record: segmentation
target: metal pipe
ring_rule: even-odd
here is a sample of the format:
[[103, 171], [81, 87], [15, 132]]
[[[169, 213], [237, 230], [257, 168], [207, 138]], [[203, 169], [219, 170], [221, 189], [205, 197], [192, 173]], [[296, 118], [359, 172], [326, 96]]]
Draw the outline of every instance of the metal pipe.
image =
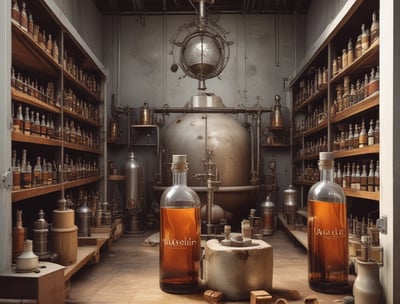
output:
[[[229, 186], [217, 187], [219, 188], [213, 190], [215, 194], [217, 192], [223, 193], [228, 192], [233, 192], [252, 191], [257, 190], [262, 186], [258, 185], [247, 185], [245, 186]], [[202, 186], [196, 186], [194, 187], [190, 186], [191, 189], [197, 192], [206, 192], [208, 191], [208, 187]], [[163, 191], [169, 187], [167, 186], [154, 186], [153, 189], [157, 191]]]
[[216, 107], [165, 107], [161, 108], [155, 108], [154, 111], [156, 113], [161, 113], [165, 114], [174, 113], [216, 113], [229, 114], [250, 113], [255, 113], [253, 114], [272, 112], [271, 108], [244, 108], [222, 107], [218, 108]]
[[260, 178], [260, 143], [261, 125], [261, 112], [257, 112], [256, 129], [256, 170], [257, 174], [256, 179], [254, 182], [258, 182]]

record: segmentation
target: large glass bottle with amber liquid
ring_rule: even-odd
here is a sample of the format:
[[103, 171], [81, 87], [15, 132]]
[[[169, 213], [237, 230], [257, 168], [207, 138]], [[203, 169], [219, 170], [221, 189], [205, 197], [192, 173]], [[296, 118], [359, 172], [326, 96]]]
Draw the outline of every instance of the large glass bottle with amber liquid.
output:
[[171, 170], [173, 175], [173, 184], [162, 193], [160, 204], [160, 242], [159, 269], [160, 287], [164, 292], [181, 294], [193, 292], [198, 285], [199, 275], [201, 231], [200, 214], [200, 200], [197, 194], [187, 186], [187, 175], [188, 165], [186, 155], [173, 155]]
[[334, 156], [332, 152], [320, 152], [319, 168], [320, 170], [320, 181], [312, 186], [308, 194], [307, 210], [308, 214], [308, 278], [309, 286], [314, 290], [327, 293], [343, 293], [349, 291], [348, 276], [348, 232], [347, 221], [346, 198], [342, 187], [334, 182]]

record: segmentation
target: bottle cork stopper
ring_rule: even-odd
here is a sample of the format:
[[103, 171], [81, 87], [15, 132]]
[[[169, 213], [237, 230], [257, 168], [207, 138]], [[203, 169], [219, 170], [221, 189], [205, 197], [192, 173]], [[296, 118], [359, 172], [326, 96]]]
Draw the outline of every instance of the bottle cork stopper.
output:
[[319, 158], [321, 161], [328, 160], [328, 161], [330, 160], [334, 160], [334, 153], [332, 152], [320, 152], [319, 154]]
[[173, 155], [172, 158], [172, 162], [175, 163], [187, 163], [187, 155]]

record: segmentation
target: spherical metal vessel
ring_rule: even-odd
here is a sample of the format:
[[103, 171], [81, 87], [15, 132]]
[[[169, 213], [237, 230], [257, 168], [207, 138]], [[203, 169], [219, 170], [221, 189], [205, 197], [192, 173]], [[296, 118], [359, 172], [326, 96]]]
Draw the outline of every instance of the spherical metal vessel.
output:
[[[220, 68], [222, 65], [224, 58], [222, 52], [222, 47], [218, 41], [208, 33], [197, 33], [190, 36], [184, 41], [181, 51], [182, 63], [191, 77], [201, 79], [205, 79], [215, 77], [217, 73], [221, 73]], [[216, 73], [217, 68], [220, 70]]]
[[[219, 205], [226, 211], [225, 215], [227, 219], [236, 217], [241, 218], [247, 214], [252, 206], [256, 187], [250, 184], [251, 159], [250, 134], [231, 114], [213, 113], [187, 113], [178, 117], [167, 126], [163, 138], [163, 142], [165, 149], [165, 160], [170, 160], [173, 154], [187, 154], [189, 166], [187, 181], [188, 186], [192, 187], [199, 194], [203, 206], [207, 201], [207, 178], [195, 176], [201, 174], [207, 173], [205, 165], [208, 159], [214, 163], [219, 175], [218, 189], [215, 193], [215, 199], [213, 203]], [[193, 96], [187, 107], [210, 108], [221, 108], [225, 107], [220, 97], [207, 94]], [[172, 185], [171, 173], [168, 169], [169, 164], [163, 163], [163, 180], [166, 186]]]

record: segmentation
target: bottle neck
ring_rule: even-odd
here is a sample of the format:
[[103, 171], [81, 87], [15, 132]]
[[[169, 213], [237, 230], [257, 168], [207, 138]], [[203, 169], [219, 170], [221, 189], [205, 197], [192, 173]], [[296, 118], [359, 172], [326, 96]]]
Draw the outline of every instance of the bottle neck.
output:
[[186, 186], [187, 184], [187, 174], [186, 170], [184, 171], [177, 170], [173, 170], [173, 185], [182, 185]]
[[320, 180], [323, 181], [334, 181], [334, 162], [332, 161], [320, 161], [319, 168], [320, 166]]

